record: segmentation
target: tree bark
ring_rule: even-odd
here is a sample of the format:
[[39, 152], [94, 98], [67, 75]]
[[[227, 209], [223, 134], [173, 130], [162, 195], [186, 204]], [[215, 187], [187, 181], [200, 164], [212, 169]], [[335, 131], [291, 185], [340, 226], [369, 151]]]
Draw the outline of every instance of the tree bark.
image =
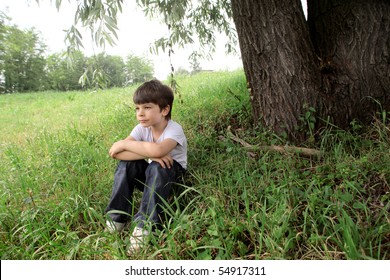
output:
[[250, 90], [253, 114], [256, 124], [263, 124], [278, 133], [286, 132], [290, 139], [296, 142], [305, 138], [305, 132], [296, 131], [301, 119], [310, 108], [315, 108], [316, 120], [329, 120], [334, 124], [342, 128], [347, 128], [352, 120], [357, 119], [367, 123], [377, 111], [382, 110], [390, 111], [390, 0], [308, 0], [309, 25], [305, 20], [300, 0], [231, 0], [233, 16], [239, 40], [244, 69]]
[[250, 90], [253, 113], [255, 123], [264, 125], [279, 133], [286, 132], [291, 139], [298, 140], [305, 136], [297, 131], [300, 118], [310, 107], [318, 108], [319, 94], [320, 74], [318, 70], [318, 60], [315, 55], [314, 49], [311, 43], [307, 25], [304, 16], [300, 0], [232, 0], [232, 10], [240, 45], [244, 69]]
[[321, 84], [322, 100], [319, 111], [322, 116], [331, 116], [331, 122], [345, 129], [353, 119], [358, 119], [365, 123], [371, 120], [373, 115], [377, 112], [390, 109], [390, 1], [386, 0], [357, 0], [353, 1], [339, 0], [308, 0], [309, 14], [309, 24], [312, 38], [317, 54], [321, 60]]

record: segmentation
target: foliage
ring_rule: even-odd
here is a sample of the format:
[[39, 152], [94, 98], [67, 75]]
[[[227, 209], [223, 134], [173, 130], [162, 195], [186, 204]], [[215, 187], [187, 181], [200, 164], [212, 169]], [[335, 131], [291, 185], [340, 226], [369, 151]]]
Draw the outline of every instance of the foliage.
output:
[[118, 56], [114, 56], [108, 55], [104, 53], [100, 53], [89, 58], [86, 63], [86, 70], [81, 77], [80, 81], [83, 86], [95, 88], [120, 87], [124, 85], [124, 63], [122, 58]]
[[233, 52], [237, 43], [236, 33], [231, 20], [232, 16], [230, 1], [223, 0], [209, 1], [193, 1], [183, 0], [177, 1], [173, 0], [163, 1], [137, 0], [137, 3], [143, 8], [146, 15], [155, 18], [162, 18], [162, 21], [169, 27], [170, 33], [168, 37], [162, 37], [156, 41], [154, 50], [157, 52], [160, 47], [163, 51], [169, 48], [173, 45], [177, 45], [183, 47], [187, 45], [192, 44], [202, 47], [194, 53], [198, 55], [206, 57], [215, 50], [216, 42], [216, 33], [225, 35], [228, 39], [226, 45], [227, 52]]
[[87, 61], [86, 66], [86, 70], [80, 79], [81, 83], [85, 86], [100, 88], [119, 87], [131, 85], [144, 82], [153, 78], [153, 67], [151, 61], [145, 58], [131, 54], [126, 57], [125, 63], [122, 58], [118, 56], [113, 56], [102, 53], [91, 57]]
[[184, 76], [188, 75], [191, 73], [188, 70], [182, 67], [179, 67], [174, 71], [175, 75]]
[[[181, 188], [165, 206], [167, 214], [163, 229], [155, 232], [147, 246], [130, 259], [389, 259], [390, 243], [389, 208], [390, 179], [389, 166], [390, 112], [384, 111], [378, 112], [375, 124], [368, 128], [354, 122], [348, 132], [330, 124], [311, 145], [325, 153], [321, 160], [268, 152], [249, 153], [225, 136], [228, 125], [241, 138], [249, 143], [261, 145], [281, 145], [284, 141], [263, 127], [252, 127], [248, 92], [243, 72], [226, 73], [220, 72], [178, 77], [182, 94], [182, 103], [173, 106], [173, 118], [183, 125], [189, 142], [189, 171]], [[114, 141], [125, 137], [136, 122], [132, 108], [131, 94], [136, 88], [103, 90], [99, 95], [76, 91], [59, 94], [52, 92], [0, 96], [0, 122], [6, 125], [1, 126], [0, 181], [1, 195], [0, 250], [2, 259], [128, 259], [126, 249], [129, 244], [128, 232], [117, 235], [104, 232], [105, 218], [103, 213], [110, 194], [110, 188], [116, 162], [108, 157], [107, 150]], [[141, 199], [138, 192], [135, 200]]]
[[121, 87], [125, 85], [125, 64], [123, 60], [120, 56], [107, 55], [104, 61], [103, 68], [107, 74], [109, 81], [108, 83], [108, 87]]
[[135, 54], [130, 54], [126, 57], [126, 61], [125, 70], [126, 80], [125, 84], [127, 85], [131, 85], [144, 82], [153, 78], [153, 65], [151, 61], [149, 59], [134, 55]]
[[[83, 47], [82, 40], [82, 36], [79, 30], [78, 24], [81, 23], [83, 27], [87, 27], [91, 32], [92, 38], [96, 45], [104, 48], [106, 43], [113, 45], [115, 37], [117, 40], [117, 16], [118, 12], [122, 12], [122, 8], [123, 0], [105, 1], [85, 0], [87, 1], [78, 1], [73, 25], [66, 31], [65, 42], [67, 42], [67, 54], [69, 59], [73, 60], [73, 54], [81, 47]], [[90, 69], [92, 76], [95, 80], [92, 81], [93, 84], [101, 85], [107, 82], [101, 69]], [[59, 11], [62, 0], [56, 0], [55, 5]], [[86, 72], [83, 78], [84, 82], [88, 80]]]
[[86, 58], [82, 52], [78, 51], [78, 52], [74, 54], [74, 58], [73, 62], [70, 66], [64, 57], [64, 55], [60, 53], [55, 53], [48, 56], [46, 60], [47, 81], [49, 89], [62, 91], [75, 90], [82, 89], [79, 80], [83, 73], [85, 68], [86, 62]]
[[[79, 22], [90, 29], [94, 40], [97, 46], [104, 47], [107, 41], [111, 45], [113, 45], [113, 36], [117, 38], [116, 30], [118, 29], [117, 24], [117, 16], [118, 12], [122, 12], [122, 8], [123, 0], [105, 1], [85, 0], [87, 1], [79, 1], [75, 15], [74, 24], [68, 32], [69, 36], [67, 38], [71, 44], [69, 46], [75, 45], [71, 40], [75, 40], [77, 45], [81, 45], [81, 36], [76, 27]], [[62, 1], [60, 0], [56, 0], [57, 9], [59, 9]]]
[[[146, 16], [157, 18], [161, 18], [168, 27], [171, 33], [166, 37], [159, 38], [151, 49], [156, 52], [160, 49], [164, 51], [170, 49], [174, 44], [182, 47], [189, 44], [193, 44], [199, 47], [193, 54], [203, 57], [207, 57], [215, 50], [216, 42], [216, 34], [223, 34], [227, 37], [226, 50], [229, 52], [234, 52], [237, 41], [235, 29], [231, 19], [232, 15], [230, 1], [225, 0], [205, 1], [173, 0], [163, 1], [137, 0], [137, 4], [144, 9]], [[100, 47], [104, 47], [107, 41], [112, 46], [117, 38], [117, 14], [122, 11], [123, 0], [102, 0], [98, 1], [90, 0], [78, 1], [74, 24], [67, 30], [66, 41], [68, 45], [68, 54], [71, 59], [72, 53], [82, 45], [82, 37], [78, 27], [79, 23], [90, 29], [93, 38], [96, 45]], [[62, 0], [55, 0], [56, 6], [59, 10]]]
[[8, 24], [12, 20], [0, 13], [0, 92], [5, 92], [10, 93], [17, 92], [34, 91], [50, 89], [63, 91], [93, 88], [121, 87], [127, 85], [142, 82], [153, 77], [153, 66], [150, 60], [142, 57], [129, 54], [126, 59], [126, 64], [121, 57], [101, 53], [88, 57], [83, 54], [80, 50], [72, 49], [71, 54], [71, 64], [69, 60], [69, 53], [55, 53], [45, 56], [46, 48], [39, 35], [34, 29], [24, 31], [19, 29], [17, 26]]
[[32, 28], [27, 30], [20, 30], [17, 26], [11, 25], [6, 25], [3, 20], [0, 24], [1, 28], [0, 29], [0, 45], [2, 45], [2, 50], [0, 53], [0, 77], [2, 77], [1, 86], [3, 92], [15, 92], [29, 90], [40, 90], [45, 88], [45, 61], [44, 54], [46, 47], [40, 38], [38, 33]]

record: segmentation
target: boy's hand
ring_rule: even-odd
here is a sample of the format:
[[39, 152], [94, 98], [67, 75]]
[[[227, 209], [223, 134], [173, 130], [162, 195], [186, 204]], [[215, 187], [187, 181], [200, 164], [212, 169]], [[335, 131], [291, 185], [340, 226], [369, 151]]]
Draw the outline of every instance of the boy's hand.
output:
[[161, 166], [163, 168], [171, 168], [173, 165], [173, 159], [169, 154], [160, 158], [151, 158], [152, 161], [158, 162]]
[[110, 149], [109, 152], [110, 157], [114, 158], [115, 155], [119, 153], [124, 151], [125, 150], [124, 148], [123, 141], [125, 140], [121, 140], [119, 141], [114, 143]]

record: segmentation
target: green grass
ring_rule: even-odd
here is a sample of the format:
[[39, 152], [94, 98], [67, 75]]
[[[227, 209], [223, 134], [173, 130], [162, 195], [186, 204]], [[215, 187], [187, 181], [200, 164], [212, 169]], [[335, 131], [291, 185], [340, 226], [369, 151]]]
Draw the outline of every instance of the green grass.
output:
[[[324, 152], [324, 157], [320, 160], [269, 152], [259, 152], [251, 154], [225, 136], [228, 125], [241, 138], [252, 144], [286, 144], [283, 140], [265, 129], [252, 127], [249, 98], [243, 73], [239, 72], [204, 73], [189, 77], [178, 77], [182, 97], [177, 99], [173, 108], [173, 118], [184, 126], [189, 144], [189, 172], [184, 184], [166, 206], [166, 221], [163, 229], [154, 233], [149, 243], [134, 259], [390, 259], [390, 226], [389, 221], [390, 197], [390, 120], [388, 112], [381, 112], [371, 127], [361, 127], [354, 123], [350, 131], [339, 130], [331, 125], [319, 135], [314, 147]], [[107, 152], [113, 142], [126, 136], [136, 123], [131, 98], [134, 87], [93, 92], [48, 92], [0, 96], [0, 177], [1, 199], [0, 251], [1, 259], [127, 259], [126, 252], [130, 233], [110, 234], [104, 231], [104, 210], [108, 201], [116, 162], [109, 157]]]

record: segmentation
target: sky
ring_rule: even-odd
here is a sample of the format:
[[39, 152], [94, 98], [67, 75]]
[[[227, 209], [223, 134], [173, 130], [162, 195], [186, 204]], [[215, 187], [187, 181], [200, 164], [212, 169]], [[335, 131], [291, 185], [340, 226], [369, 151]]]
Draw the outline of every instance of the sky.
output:
[[[170, 72], [170, 62], [168, 53], [159, 52], [159, 55], [151, 54], [149, 50], [154, 41], [168, 33], [167, 27], [155, 20], [147, 19], [140, 8], [136, 7], [135, 1], [124, 1], [123, 13], [119, 15], [118, 22], [118, 39], [114, 47], [106, 46], [105, 53], [112, 55], [118, 55], [124, 58], [129, 54], [133, 54], [145, 57], [153, 61], [155, 72], [155, 77], [159, 79], [166, 79]], [[40, 33], [42, 38], [48, 47], [48, 53], [60, 52], [65, 50], [65, 30], [70, 28], [73, 22], [74, 14], [76, 7], [68, 2], [77, 2], [75, 1], [63, 1], [59, 13], [55, 7], [55, 1], [51, 0], [40, 0], [38, 5], [35, 0], [1, 0], [0, 5], [0, 10], [11, 18], [11, 24], [15, 24], [21, 29], [34, 27]], [[242, 67], [242, 63], [237, 45], [238, 54], [234, 55], [227, 55], [224, 48], [225, 41], [222, 39], [217, 41], [217, 46], [216, 51], [212, 56], [212, 60], [202, 60], [200, 65], [203, 70], [234, 70]], [[174, 53], [171, 59], [173, 65], [177, 70], [179, 67], [191, 70], [188, 57], [193, 50], [190, 46], [185, 49], [180, 49], [174, 46]], [[83, 53], [89, 56], [95, 53], [99, 53], [103, 50], [93, 47], [88, 32], [83, 33]], [[303, 0], [304, 10], [307, 1]]]

